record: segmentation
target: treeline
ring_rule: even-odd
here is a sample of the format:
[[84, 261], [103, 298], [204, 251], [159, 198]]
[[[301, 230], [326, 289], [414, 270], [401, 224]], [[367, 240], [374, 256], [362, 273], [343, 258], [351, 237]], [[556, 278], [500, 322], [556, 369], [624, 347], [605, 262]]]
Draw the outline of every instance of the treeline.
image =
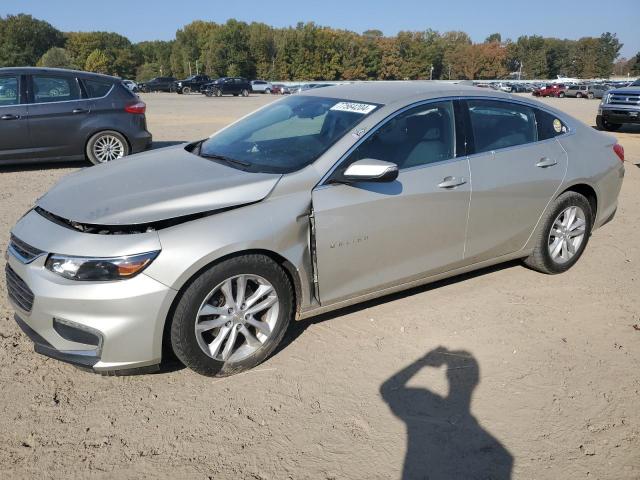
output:
[[124, 36], [111, 32], [61, 32], [46, 22], [22, 14], [0, 18], [0, 66], [35, 65], [81, 69], [143, 80], [159, 75], [181, 77], [197, 71], [214, 76], [233, 76], [285, 80], [462, 79], [486, 79], [503, 78], [514, 72], [521, 72], [521, 78], [554, 78], [558, 75], [587, 78], [608, 77], [616, 70], [617, 74], [640, 74], [640, 53], [630, 60], [618, 59], [622, 45], [615, 35], [607, 32], [598, 37], [587, 37], [576, 40], [523, 36], [514, 41], [502, 39], [499, 33], [491, 34], [483, 43], [474, 43], [465, 32], [457, 31], [441, 33], [428, 29], [420, 32], [404, 31], [392, 37], [385, 37], [380, 30], [368, 30], [361, 34], [305, 23], [287, 28], [275, 28], [262, 23], [248, 23], [230, 20], [223, 24], [201, 21], [192, 22], [176, 32], [175, 39], [170, 41], [147, 41], [133, 44]]

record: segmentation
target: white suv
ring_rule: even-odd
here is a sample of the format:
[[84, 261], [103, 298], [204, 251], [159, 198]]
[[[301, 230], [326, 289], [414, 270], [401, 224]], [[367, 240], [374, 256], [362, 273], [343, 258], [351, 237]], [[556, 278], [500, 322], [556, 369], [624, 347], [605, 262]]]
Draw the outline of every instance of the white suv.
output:
[[273, 87], [271, 83], [266, 81], [260, 80], [254, 80], [250, 82], [252, 91], [258, 93], [263, 93], [270, 94], [272, 91]]

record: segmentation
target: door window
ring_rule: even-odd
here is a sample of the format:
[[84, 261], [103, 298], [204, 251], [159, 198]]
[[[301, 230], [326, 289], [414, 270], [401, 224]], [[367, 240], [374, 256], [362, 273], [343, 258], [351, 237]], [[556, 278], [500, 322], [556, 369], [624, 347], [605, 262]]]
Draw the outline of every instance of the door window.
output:
[[19, 85], [17, 76], [0, 76], [0, 106], [4, 106], [15, 105], [19, 103]]
[[53, 76], [39, 75], [33, 75], [33, 85], [34, 103], [44, 103], [77, 100], [81, 97], [78, 85], [74, 77]]
[[507, 102], [488, 100], [468, 100], [468, 106], [475, 145], [475, 152], [480, 153], [520, 145], [537, 141], [537, 134], [535, 117], [533, 109], [523, 105]]
[[384, 124], [357, 148], [341, 166], [339, 171], [343, 171], [352, 163], [361, 159], [368, 158], [387, 161], [397, 164], [400, 169], [424, 165], [450, 159], [455, 157], [455, 123], [452, 101], [446, 101], [423, 105], [411, 109], [393, 118]]

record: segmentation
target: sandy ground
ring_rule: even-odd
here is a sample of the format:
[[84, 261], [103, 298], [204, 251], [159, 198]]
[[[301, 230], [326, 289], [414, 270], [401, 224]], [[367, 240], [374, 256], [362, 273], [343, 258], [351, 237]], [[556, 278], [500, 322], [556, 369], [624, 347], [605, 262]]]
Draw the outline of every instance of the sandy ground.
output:
[[[208, 379], [171, 365], [158, 374], [130, 377], [101, 377], [35, 354], [31, 344], [14, 323], [2, 277], [0, 291], [0, 479], [39, 478], [393, 479], [400, 478], [405, 467], [408, 478], [508, 478], [529, 479], [639, 479], [640, 471], [640, 332], [634, 326], [640, 323], [640, 170], [629, 162], [616, 220], [593, 235], [584, 257], [569, 273], [547, 277], [512, 263], [390, 297], [293, 325], [282, 347], [272, 358], [251, 372], [224, 379]], [[271, 99], [266, 97], [208, 99], [195, 95], [147, 94], [149, 126], [159, 144], [203, 137]], [[0, 248], [5, 249], [10, 227], [55, 181], [82, 164], [0, 169]], [[548, 99], [551, 103], [593, 124], [598, 102], [578, 99]], [[631, 162], [640, 163], [640, 128], [617, 134]]]

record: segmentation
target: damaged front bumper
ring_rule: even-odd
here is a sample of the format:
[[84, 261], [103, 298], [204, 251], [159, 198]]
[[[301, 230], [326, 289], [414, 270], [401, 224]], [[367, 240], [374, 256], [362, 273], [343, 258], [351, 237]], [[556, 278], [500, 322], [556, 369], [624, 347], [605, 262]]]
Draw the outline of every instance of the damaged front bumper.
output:
[[[134, 369], [157, 366], [161, 361], [164, 324], [176, 291], [142, 273], [130, 279], [105, 282], [67, 280], [44, 267], [48, 253], [70, 253], [76, 255], [131, 255], [138, 249], [161, 249], [156, 232], [137, 235], [97, 235], [78, 232], [49, 221], [32, 210], [19, 221], [12, 233], [21, 242], [18, 247], [10, 246], [7, 258], [6, 276], [9, 298], [16, 311], [16, 322], [31, 339], [38, 353], [102, 373], [125, 373]], [[29, 247], [40, 254], [29, 256]]]

